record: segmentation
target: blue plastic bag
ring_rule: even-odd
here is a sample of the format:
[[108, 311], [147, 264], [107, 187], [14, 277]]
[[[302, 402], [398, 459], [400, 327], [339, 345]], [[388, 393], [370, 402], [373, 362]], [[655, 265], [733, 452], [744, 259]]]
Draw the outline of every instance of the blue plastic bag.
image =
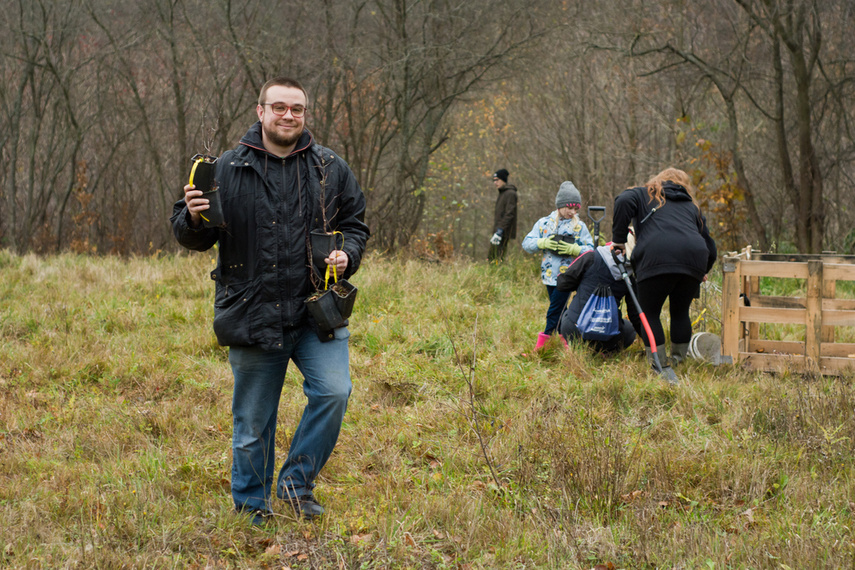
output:
[[605, 285], [600, 285], [589, 298], [582, 310], [576, 325], [583, 339], [602, 341], [608, 340], [620, 333], [620, 318], [617, 303], [609, 287]]

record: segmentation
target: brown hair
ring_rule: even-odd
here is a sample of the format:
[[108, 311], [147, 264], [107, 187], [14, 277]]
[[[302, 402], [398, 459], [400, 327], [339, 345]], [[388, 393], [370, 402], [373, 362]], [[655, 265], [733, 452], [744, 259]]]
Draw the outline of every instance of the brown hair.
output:
[[306, 105], [308, 108], [309, 97], [305, 89], [299, 81], [288, 77], [281, 76], [269, 80], [263, 85], [260, 91], [258, 99], [258, 105], [264, 105], [265, 103], [266, 94], [269, 88], [275, 86], [280, 86], [300, 89], [303, 93], [306, 99]]
[[645, 184], [649, 198], [649, 202], [657, 201], [657, 207], [663, 206], [665, 202], [665, 196], [662, 187], [663, 183], [668, 181], [681, 186], [685, 189], [700, 213], [700, 208], [695, 198], [695, 188], [692, 186], [690, 177], [685, 171], [671, 167], [665, 169], [653, 177]]

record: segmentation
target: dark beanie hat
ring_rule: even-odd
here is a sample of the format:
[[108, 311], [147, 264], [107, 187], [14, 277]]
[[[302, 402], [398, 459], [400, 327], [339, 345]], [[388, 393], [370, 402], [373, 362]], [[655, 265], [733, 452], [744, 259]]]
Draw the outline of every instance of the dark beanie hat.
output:
[[503, 182], [507, 182], [508, 181], [509, 173], [506, 169], [498, 169], [493, 175], [493, 179], [497, 178], [503, 181]]

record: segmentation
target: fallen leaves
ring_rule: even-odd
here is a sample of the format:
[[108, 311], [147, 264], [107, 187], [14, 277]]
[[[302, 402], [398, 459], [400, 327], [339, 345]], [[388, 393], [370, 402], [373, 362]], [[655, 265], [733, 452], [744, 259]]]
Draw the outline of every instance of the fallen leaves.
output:
[[640, 497], [644, 495], [644, 492], [641, 490], [635, 490], [630, 493], [626, 494], [622, 494], [621, 496], [622, 502], [629, 503]]
[[372, 537], [372, 533], [367, 533], [363, 534], [354, 534], [350, 536], [349, 541], [352, 545], [357, 546], [363, 546], [370, 542]]

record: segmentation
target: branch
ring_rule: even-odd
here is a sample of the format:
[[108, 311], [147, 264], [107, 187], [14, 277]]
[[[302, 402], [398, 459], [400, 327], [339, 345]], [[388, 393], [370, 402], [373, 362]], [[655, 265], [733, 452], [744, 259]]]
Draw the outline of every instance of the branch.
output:
[[[465, 381], [469, 390], [468, 408], [471, 413], [471, 418], [467, 416], [478, 439], [482, 454], [490, 471], [491, 477], [498, 490], [501, 489], [501, 485], [478, 422], [478, 413], [476, 408], [477, 400], [475, 385], [476, 357], [477, 319], [477, 313], [473, 330], [473, 336], [472, 359], [468, 374], [463, 370], [459, 356], [452, 336], [449, 331], [449, 337], [456, 362]], [[447, 331], [449, 328], [448, 323], [448, 318], [444, 315]]]

